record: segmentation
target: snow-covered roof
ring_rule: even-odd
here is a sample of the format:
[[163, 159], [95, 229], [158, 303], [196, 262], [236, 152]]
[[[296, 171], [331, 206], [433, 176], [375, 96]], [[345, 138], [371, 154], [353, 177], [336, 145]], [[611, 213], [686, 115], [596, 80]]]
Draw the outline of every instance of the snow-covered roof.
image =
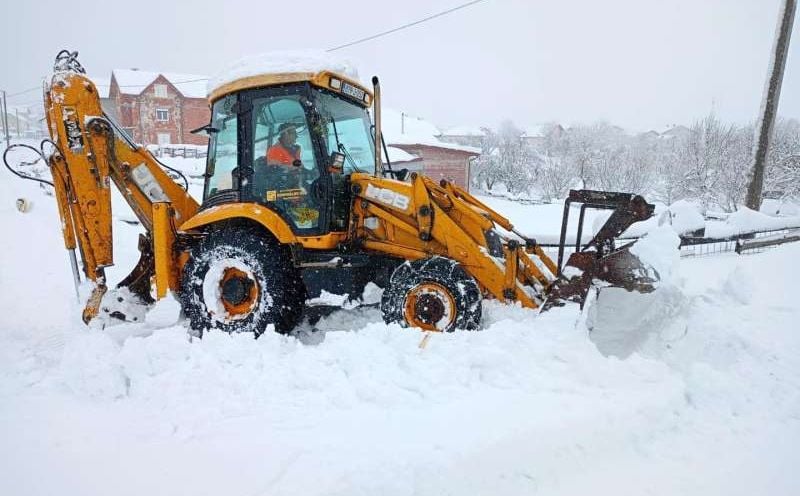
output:
[[101, 98], [108, 98], [110, 90], [110, 78], [100, 77], [99, 76], [87, 75], [88, 77], [95, 85]]
[[685, 126], [681, 125], [672, 125], [667, 127], [660, 132], [660, 135], [666, 137], [682, 137], [687, 135], [690, 133], [690, 129]]
[[205, 75], [143, 71], [132, 69], [113, 69], [112, 74], [120, 88], [120, 92], [124, 94], [138, 95], [144, 91], [160, 74], [179, 90], [184, 97], [193, 98], [205, 98], [206, 94], [205, 90], [207, 82], [209, 78]]
[[21, 123], [35, 123], [42, 120], [44, 117], [44, 113], [41, 103], [29, 105], [8, 105], [8, 117], [12, 122], [17, 120]]
[[388, 156], [389, 154], [389, 160], [393, 163], [400, 163], [413, 161], [420, 160], [420, 158], [405, 151], [399, 148], [387, 146]]
[[387, 144], [406, 145], [425, 145], [479, 154], [481, 150], [478, 148], [444, 142], [436, 138], [442, 134], [435, 125], [424, 119], [389, 108], [383, 107], [381, 113], [382, 133]]
[[485, 135], [485, 131], [481, 127], [477, 126], [457, 126], [448, 129], [441, 134], [444, 136], [461, 136], [480, 137]]
[[537, 138], [544, 137], [546, 133], [547, 129], [547, 124], [539, 124], [537, 125], [527, 126], [523, 131], [523, 137], [532, 138]]
[[358, 72], [355, 65], [351, 60], [319, 50], [293, 50], [289, 51], [276, 51], [243, 57], [233, 63], [208, 81], [205, 89], [208, 96], [219, 88], [227, 84], [243, 78], [266, 74], [285, 73], [315, 73], [323, 71], [335, 72], [359, 82]]

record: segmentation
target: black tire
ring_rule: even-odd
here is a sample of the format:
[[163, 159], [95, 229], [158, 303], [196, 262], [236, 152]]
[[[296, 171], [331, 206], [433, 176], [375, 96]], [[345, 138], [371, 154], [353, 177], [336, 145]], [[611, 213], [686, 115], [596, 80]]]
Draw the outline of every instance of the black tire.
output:
[[404, 327], [420, 327], [427, 330], [451, 332], [457, 329], [464, 330], [475, 330], [479, 328], [482, 311], [481, 304], [482, 296], [476, 281], [454, 260], [439, 256], [410, 262], [406, 262], [395, 269], [388, 286], [383, 293], [381, 308], [385, 323], [398, 323]]
[[264, 332], [269, 324], [273, 324], [276, 332], [289, 333], [300, 320], [306, 300], [306, 289], [298, 269], [293, 266], [289, 250], [259, 228], [250, 226], [232, 226], [211, 231], [204, 240], [191, 250], [189, 259], [184, 267], [181, 284], [181, 304], [193, 330], [201, 336], [206, 329], [217, 329], [227, 332], [252, 332], [257, 336]]

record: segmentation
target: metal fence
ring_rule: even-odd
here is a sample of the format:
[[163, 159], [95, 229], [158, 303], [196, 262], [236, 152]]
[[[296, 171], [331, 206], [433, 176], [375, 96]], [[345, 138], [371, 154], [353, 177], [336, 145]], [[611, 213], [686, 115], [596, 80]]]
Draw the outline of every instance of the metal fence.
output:
[[748, 232], [720, 238], [704, 238], [682, 237], [680, 248], [682, 257], [692, 257], [734, 252], [738, 254], [749, 254], [760, 253], [784, 243], [800, 240], [800, 226], [787, 228]]
[[171, 157], [194, 158], [203, 158], [207, 156], [207, 149], [203, 149], [192, 147], [181, 147], [160, 145], [153, 150], [151, 150], [156, 157]]
[[[780, 229], [747, 232], [720, 238], [707, 238], [682, 236], [679, 248], [682, 257], [693, 257], [715, 255], [726, 253], [749, 254], [760, 253], [784, 243], [800, 241], [800, 226]], [[546, 254], [555, 260], [558, 254], [558, 244], [540, 244]], [[567, 244], [564, 251], [566, 260], [571, 253], [575, 252], [575, 244]], [[636, 239], [617, 239], [617, 246], [621, 246]]]

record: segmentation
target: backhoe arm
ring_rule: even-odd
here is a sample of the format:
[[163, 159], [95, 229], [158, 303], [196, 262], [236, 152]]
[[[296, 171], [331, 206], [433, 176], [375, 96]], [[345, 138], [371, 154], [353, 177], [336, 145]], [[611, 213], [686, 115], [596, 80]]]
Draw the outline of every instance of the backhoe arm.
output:
[[[154, 238], [172, 239], [163, 232], [188, 219], [198, 210], [198, 204], [186, 190], [169, 177], [149, 151], [135, 144], [103, 113], [98, 92], [75, 59], [77, 53], [62, 52], [56, 60], [55, 73], [45, 91], [45, 106], [49, 132], [58, 149], [50, 158], [65, 245], [69, 249], [79, 247], [85, 276], [97, 285], [83, 316], [87, 321], [95, 315], [106, 286], [103, 268], [114, 264], [111, 198], [111, 182], [115, 184], [145, 229], [147, 235], [140, 247], [143, 256], [134, 272], [125, 282], [132, 284], [134, 279], [149, 290], [149, 275], [154, 272]], [[170, 245], [168, 253], [162, 253], [161, 257], [174, 257]]]

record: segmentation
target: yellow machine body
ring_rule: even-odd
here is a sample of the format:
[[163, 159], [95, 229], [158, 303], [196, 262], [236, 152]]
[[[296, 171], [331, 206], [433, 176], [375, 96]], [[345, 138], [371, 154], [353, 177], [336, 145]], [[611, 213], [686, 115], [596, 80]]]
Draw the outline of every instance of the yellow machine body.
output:
[[[103, 268], [113, 264], [111, 189], [113, 183], [131, 207], [147, 234], [140, 239], [141, 260], [121, 285], [132, 288], [143, 299], [164, 297], [170, 289], [177, 294], [193, 290], [182, 280], [184, 267], [193, 256], [192, 250], [214, 231], [229, 225], [259, 226], [251, 235], [267, 237], [294, 255], [284, 272], [305, 267], [333, 267], [334, 272], [348, 270], [337, 255], [326, 261], [308, 261], [308, 253], [373, 255], [400, 262], [443, 257], [463, 269], [479, 288], [481, 297], [521, 303], [526, 308], [541, 306], [560, 270], [535, 242], [508, 234], [515, 229], [508, 220], [464, 190], [447, 181], [436, 182], [416, 172], [403, 180], [376, 173], [353, 172], [343, 179], [331, 173], [346, 189], [348, 221], [339, 228], [313, 235], [299, 234], [281, 213], [260, 203], [233, 201], [204, 208], [170, 176], [147, 149], [132, 142], [102, 111], [97, 90], [71, 53], [57, 58], [56, 71], [45, 93], [48, 128], [57, 149], [49, 158], [66, 248], [80, 250], [85, 276], [96, 285], [84, 312], [86, 322], [98, 315], [106, 285]], [[349, 85], [350, 96], [357, 95], [360, 107], [380, 106], [378, 86], [374, 93], [344, 75], [324, 71], [258, 75], [230, 82], [214, 90], [209, 97], [211, 104], [237, 92], [290, 84], [305, 84], [340, 93]], [[233, 266], [220, 278], [221, 289], [243, 297], [224, 307], [237, 310], [225, 324], [229, 330], [247, 318], [249, 296], [256, 299], [264, 288], [247, 282], [248, 271]], [[428, 282], [406, 299], [406, 314], [438, 298], [438, 304], [452, 305], [453, 295], [437, 296], [443, 283]], [[408, 324], [434, 328], [430, 321], [412, 321]], [[447, 309], [437, 318], [455, 320]], [[378, 156], [377, 168], [383, 169]]]

